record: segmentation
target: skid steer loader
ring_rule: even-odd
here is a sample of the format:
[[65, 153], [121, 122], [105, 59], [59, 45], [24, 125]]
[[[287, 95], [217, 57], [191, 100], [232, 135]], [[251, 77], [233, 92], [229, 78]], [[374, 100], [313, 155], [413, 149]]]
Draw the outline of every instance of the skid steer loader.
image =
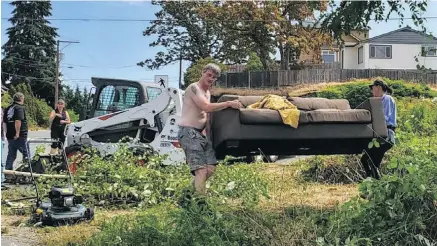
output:
[[[118, 142], [127, 136], [134, 140], [127, 143], [130, 148], [142, 151], [150, 150], [161, 155], [168, 155], [163, 164], [168, 165], [176, 165], [185, 162], [185, 155], [177, 140], [178, 124], [182, 111], [182, 100], [184, 91], [174, 88], [165, 88], [156, 83], [149, 83], [122, 79], [92, 78], [93, 89], [89, 92], [94, 94], [89, 96], [90, 102], [84, 108], [80, 121], [68, 125], [65, 130], [66, 139], [65, 144], [65, 152], [68, 158], [77, 153], [82, 153], [85, 147], [94, 147], [102, 157], [112, 155], [119, 147]], [[275, 156], [268, 156], [271, 161]], [[74, 168], [77, 163], [73, 163]]]

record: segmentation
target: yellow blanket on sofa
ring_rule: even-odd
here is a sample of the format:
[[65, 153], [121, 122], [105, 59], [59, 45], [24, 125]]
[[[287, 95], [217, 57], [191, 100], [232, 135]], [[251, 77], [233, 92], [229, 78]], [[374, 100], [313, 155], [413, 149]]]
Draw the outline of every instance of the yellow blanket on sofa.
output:
[[264, 98], [257, 102], [248, 106], [247, 108], [254, 109], [266, 109], [277, 110], [281, 116], [283, 123], [292, 126], [290, 127], [298, 128], [299, 118], [300, 112], [295, 105], [294, 105], [286, 99], [276, 95], [269, 94], [269, 95], [264, 96]]

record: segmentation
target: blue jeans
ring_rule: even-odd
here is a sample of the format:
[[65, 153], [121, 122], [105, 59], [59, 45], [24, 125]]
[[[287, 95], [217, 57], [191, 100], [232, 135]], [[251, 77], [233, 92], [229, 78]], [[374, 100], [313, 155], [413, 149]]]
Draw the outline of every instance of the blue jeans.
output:
[[8, 153], [6, 161], [6, 170], [13, 170], [13, 164], [16, 158], [17, 154], [17, 150], [21, 152], [23, 155], [23, 160], [26, 160], [28, 156], [28, 145], [27, 138], [23, 138], [21, 137], [15, 140], [13, 139], [8, 139]]
[[1, 184], [2, 186], [5, 180], [4, 170], [5, 168], [5, 162], [3, 158], [4, 154], [4, 142], [5, 141], [1, 140]]

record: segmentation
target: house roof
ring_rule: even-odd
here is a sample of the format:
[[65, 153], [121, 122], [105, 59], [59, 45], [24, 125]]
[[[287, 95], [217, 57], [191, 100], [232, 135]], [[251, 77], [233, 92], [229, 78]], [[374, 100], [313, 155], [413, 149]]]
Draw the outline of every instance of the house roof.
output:
[[417, 30], [415, 30], [408, 26], [402, 28], [383, 34], [361, 41], [360, 43], [368, 43], [391, 44], [437, 44], [437, 38], [431, 35], [426, 34]]

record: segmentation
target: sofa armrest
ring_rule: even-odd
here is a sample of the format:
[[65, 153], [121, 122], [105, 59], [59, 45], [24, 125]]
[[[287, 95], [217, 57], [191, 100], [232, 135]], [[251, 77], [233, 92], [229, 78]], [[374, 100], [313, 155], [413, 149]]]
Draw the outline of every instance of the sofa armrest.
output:
[[361, 109], [365, 109], [370, 111], [371, 113], [372, 122], [372, 126], [374, 133], [374, 137], [378, 137], [379, 136], [385, 138], [388, 136], [388, 131], [383, 110], [383, 106], [381, 98], [375, 97], [371, 97], [365, 101], [360, 105], [356, 108]]
[[240, 115], [240, 111], [236, 109], [229, 108], [217, 111], [210, 114], [210, 132], [208, 133], [213, 144], [213, 148], [216, 148], [219, 144], [225, 140], [232, 139], [239, 139], [241, 130]]

